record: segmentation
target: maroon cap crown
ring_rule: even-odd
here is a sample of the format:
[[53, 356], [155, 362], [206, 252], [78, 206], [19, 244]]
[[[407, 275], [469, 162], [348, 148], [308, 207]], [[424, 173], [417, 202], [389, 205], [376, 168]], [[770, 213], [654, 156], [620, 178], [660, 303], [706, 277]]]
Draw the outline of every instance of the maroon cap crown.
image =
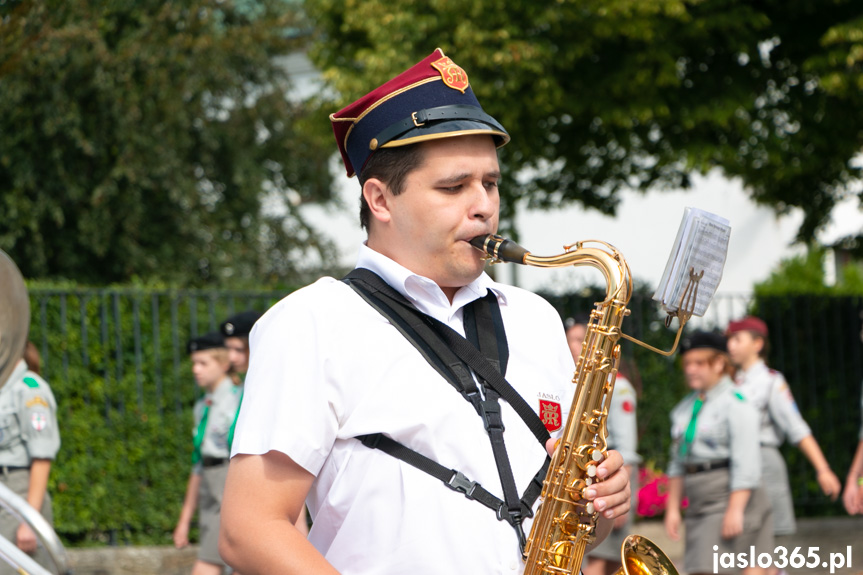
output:
[[467, 73], [437, 48], [433, 53], [412, 67], [330, 116], [335, 137], [349, 177], [361, 171], [369, 157], [380, 148], [401, 146], [434, 139], [473, 134], [489, 134], [495, 138], [499, 147], [509, 141], [508, 133], [496, 120], [484, 112], [470, 86]]
[[741, 331], [750, 331], [766, 338], [768, 335], [768, 329], [766, 323], [762, 320], [753, 316], [748, 316], [740, 320], [730, 322], [726, 331], [726, 335], [728, 336]]

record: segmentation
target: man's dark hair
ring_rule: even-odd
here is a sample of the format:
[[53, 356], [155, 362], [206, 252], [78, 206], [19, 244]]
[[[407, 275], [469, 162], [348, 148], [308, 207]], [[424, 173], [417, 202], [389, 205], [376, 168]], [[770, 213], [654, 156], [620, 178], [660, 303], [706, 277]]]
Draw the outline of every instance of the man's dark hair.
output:
[[[423, 158], [421, 147], [417, 144], [390, 148], [382, 148], [371, 155], [358, 177], [361, 188], [369, 178], [377, 178], [387, 185], [393, 195], [398, 195], [404, 191], [405, 180], [410, 173], [422, 164]], [[360, 200], [360, 222], [363, 229], [369, 231], [370, 209], [365, 199], [361, 193]]]

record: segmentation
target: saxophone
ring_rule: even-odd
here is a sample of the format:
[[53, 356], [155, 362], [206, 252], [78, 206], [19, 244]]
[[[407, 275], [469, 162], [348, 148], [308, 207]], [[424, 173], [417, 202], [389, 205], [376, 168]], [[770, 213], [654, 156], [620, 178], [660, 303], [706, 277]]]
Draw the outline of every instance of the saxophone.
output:
[[[569, 416], [547, 472], [541, 496], [542, 502], [534, 520], [525, 550], [525, 575], [562, 574], [572, 575], [580, 571], [586, 547], [595, 541], [596, 526], [599, 515], [592, 503], [584, 498], [584, 490], [596, 481], [597, 466], [607, 455], [607, 419], [620, 359], [621, 323], [629, 313], [627, 306], [632, 292], [631, 275], [626, 261], [614, 247], [604, 242], [588, 240], [564, 247], [564, 254], [548, 257], [535, 256], [514, 242], [495, 235], [475, 237], [470, 243], [495, 263], [504, 261], [539, 267], [554, 267], [587, 265], [600, 270], [606, 279], [606, 296], [592, 311], [573, 380], [576, 390]], [[620, 574], [677, 575], [677, 570], [658, 546], [642, 536], [629, 535], [622, 546]], [[598, 247], [584, 247], [585, 243], [598, 244]]]

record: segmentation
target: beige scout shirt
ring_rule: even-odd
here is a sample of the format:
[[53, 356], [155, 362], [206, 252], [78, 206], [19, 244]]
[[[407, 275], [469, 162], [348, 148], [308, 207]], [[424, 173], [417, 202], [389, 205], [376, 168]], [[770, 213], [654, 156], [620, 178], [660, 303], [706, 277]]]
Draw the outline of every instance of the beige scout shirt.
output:
[[35, 373], [28, 370], [25, 362], [20, 360], [7, 381], [0, 390], [0, 465], [11, 467], [30, 467], [33, 459], [54, 459], [60, 447], [60, 437], [57, 419], [57, 405], [51, 389], [45, 380]]
[[804, 438], [811, 434], [811, 429], [801, 415], [787, 382], [781, 373], [768, 367], [764, 362], [760, 360], [747, 370], [738, 372], [736, 382], [738, 388], [755, 406], [759, 411], [760, 424], [759, 437], [762, 446], [779, 447], [786, 439], [795, 446]]
[[760, 458], [760, 446], [758, 440], [758, 415], [754, 406], [739, 393], [729, 377], [724, 377], [717, 385], [706, 393], [696, 420], [694, 435], [685, 455], [680, 452], [693, 415], [693, 408], [700, 393], [692, 392], [673, 408], [671, 413], [672, 433], [671, 459], [667, 472], [670, 477], [683, 476], [686, 465], [722, 460], [730, 460], [730, 491], [757, 488], [761, 479]]
[[[206, 407], [207, 415], [207, 420], [201, 447], [201, 456], [209, 458], [230, 458], [230, 447], [228, 443], [228, 435], [237, 412], [242, 394], [242, 386], [236, 386], [230, 378], [225, 377], [212, 392], [208, 393], [197, 401], [193, 409], [194, 418], [193, 437], [196, 435]], [[201, 471], [196, 465], [195, 470]]]

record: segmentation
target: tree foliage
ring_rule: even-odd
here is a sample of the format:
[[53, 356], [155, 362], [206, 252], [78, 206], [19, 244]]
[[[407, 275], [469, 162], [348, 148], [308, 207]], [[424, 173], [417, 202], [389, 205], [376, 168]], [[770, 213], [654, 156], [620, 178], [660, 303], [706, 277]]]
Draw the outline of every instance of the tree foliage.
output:
[[831, 286], [826, 283], [825, 264], [828, 258], [835, 260], [835, 254], [817, 246], [810, 246], [805, 254], [793, 256], [782, 260], [766, 280], [755, 285], [754, 291], [757, 298], [773, 297], [792, 295], [857, 296], [863, 295], [863, 269], [851, 263], [837, 267], [835, 280]]
[[618, 190], [629, 187], [641, 190], [688, 186], [690, 174], [719, 168], [728, 176], [740, 176], [755, 200], [782, 210], [798, 206], [806, 212], [798, 237], [807, 241], [827, 222], [832, 208], [860, 177], [860, 168], [849, 163], [863, 145], [863, 33], [863, 6], [851, 0], [749, 0], [604, 0], [586, 3], [572, 0], [477, 0], [468, 4], [446, 0], [307, 0], [320, 32], [312, 55], [345, 102], [351, 100], [440, 47], [467, 71], [483, 107], [508, 127], [514, 138], [500, 156], [514, 178], [506, 192], [510, 211], [516, 198], [528, 198], [530, 205], [549, 208], [573, 201], [608, 214], [615, 211]]
[[63, 277], [89, 283], [126, 281], [138, 277], [197, 286], [230, 278], [236, 284], [296, 278], [299, 256], [314, 252], [326, 260], [331, 250], [300, 216], [298, 205], [329, 199], [329, 177], [322, 139], [305, 126], [317, 120], [304, 105], [286, 98], [290, 82], [279, 57], [302, 47], [293, 32], [306, 26], [294, 3], [277, 0], [182, 0], [173, 2], [102, 0], [0, 2], [0, 246], [16, 261], [26, 277]]

